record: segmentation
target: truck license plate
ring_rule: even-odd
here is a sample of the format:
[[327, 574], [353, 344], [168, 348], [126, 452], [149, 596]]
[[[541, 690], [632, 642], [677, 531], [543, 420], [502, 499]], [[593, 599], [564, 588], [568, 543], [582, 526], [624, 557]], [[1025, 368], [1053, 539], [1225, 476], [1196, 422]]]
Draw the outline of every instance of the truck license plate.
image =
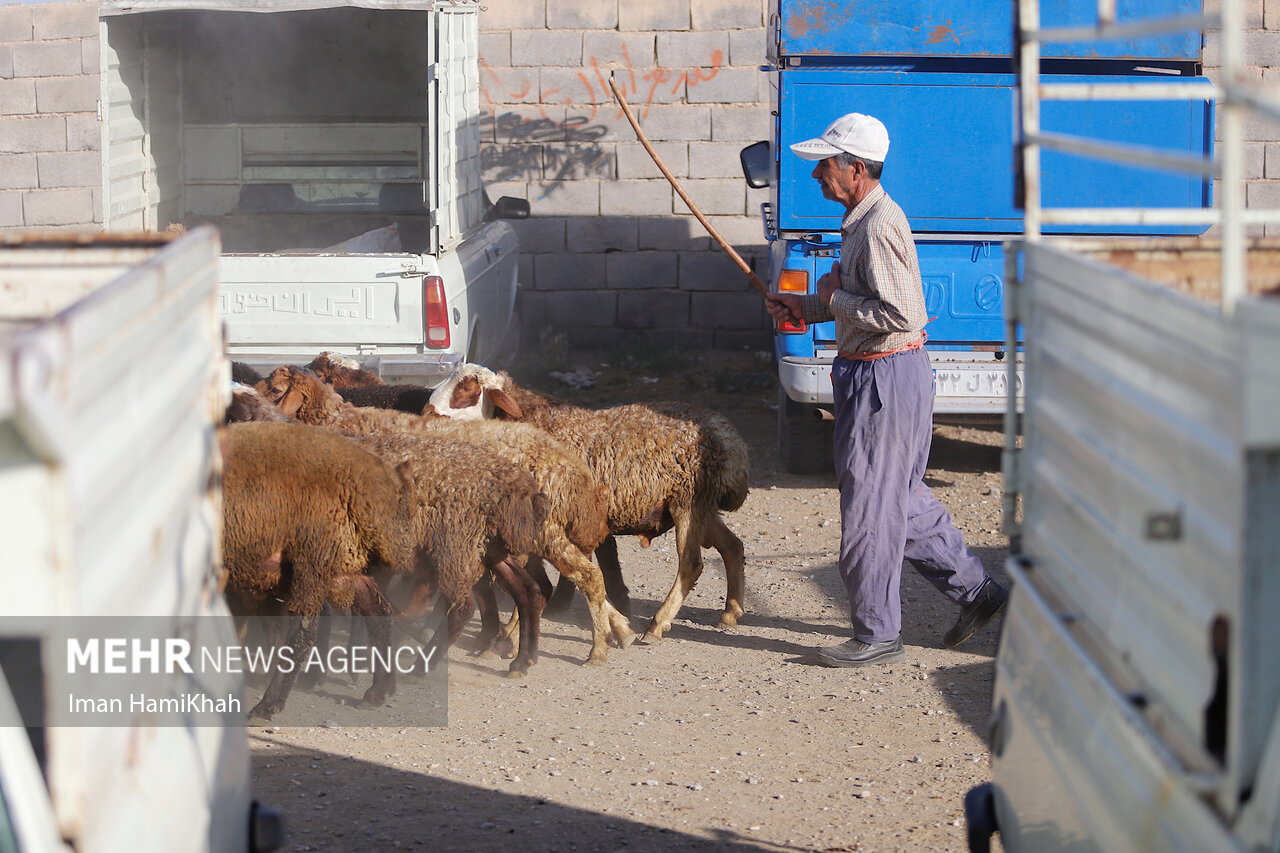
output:
[[[939, 366], [934, 369], [935, 385], [935, 394], [939, 397], [1005, 397], [1007, 392], [1007, 372], [1005, 366]], [[1023, 392], [1023, 372], [1020, 367], [1017, 371], [1017, 392], [1020, 396]]]

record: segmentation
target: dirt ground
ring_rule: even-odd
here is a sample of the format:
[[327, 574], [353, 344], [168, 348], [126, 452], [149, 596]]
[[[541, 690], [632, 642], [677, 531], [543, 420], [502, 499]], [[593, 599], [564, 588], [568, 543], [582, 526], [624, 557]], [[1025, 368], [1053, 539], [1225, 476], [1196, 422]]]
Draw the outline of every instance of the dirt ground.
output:
[[[716, 628], [725, 590], [723, 567], [714, 551], [703, 552], [708, 569], [664, 640], [611, 650], [605, 666], [582, 666], [590, 646], [586, 608], [579, 597], [568, 617], [545, 619], [540, 659], [526, 678], [506, 678], [507, 660], [471, 655], [470, 631], [449, 654], [448, 727], [250, 727], [256, 798], [284, 809], [290, 830], [284, 850], [379, 851], [402, 848], [447, 851], [741, 851], [966, 850], [962, 800], [967, 789], [991, 778], [985, 735], [998, 630], [992, 625], [956, 651], [941, 648], [942, 633], [954, 622], [956, 608], [909, 569], [902, 582], [906, 660], [864, 669], [827, 669], [806, 663], [808, 649], [848, 638], [847, 606], [834, 562], [839, 540], [838, 496], [831, 475], [794, 476], [781, 471], [775, 450], [776, 390], [767, 356], [743, 354], [674, 365], [636, 356], [568, 359], [596, 384], [580, 391], [544, 378], [544, 389], [589, 405], [656, 399], [689, 399], [720, 410], [739, 427], [752, 452], [752, 490], [745, 505], [725, 519], [746, 546], [747, 612], [737, 629]], [[1002, 580], [1007, 541], [1000, 533], [999, 429], [937, 426], [928, 481], [990, 572]], [[639, 633], [674, 580], [674, 538], [667, 534], [645, 551], [631, 538], [619, 544]], [[545, 363], [528, 374], [545, 377]]]

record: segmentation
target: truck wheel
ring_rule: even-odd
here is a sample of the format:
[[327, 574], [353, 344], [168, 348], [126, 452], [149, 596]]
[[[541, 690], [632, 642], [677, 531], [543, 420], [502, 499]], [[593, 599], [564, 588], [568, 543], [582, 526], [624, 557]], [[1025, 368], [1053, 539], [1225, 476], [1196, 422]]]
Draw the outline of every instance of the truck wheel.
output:
[[785, 469], [788, 473], [803, 474], [828, 473], [833, 470], [833, 424], [819, 419], [816, 405], [793, 402], [783, 389], [778, 390], [778, 450]]

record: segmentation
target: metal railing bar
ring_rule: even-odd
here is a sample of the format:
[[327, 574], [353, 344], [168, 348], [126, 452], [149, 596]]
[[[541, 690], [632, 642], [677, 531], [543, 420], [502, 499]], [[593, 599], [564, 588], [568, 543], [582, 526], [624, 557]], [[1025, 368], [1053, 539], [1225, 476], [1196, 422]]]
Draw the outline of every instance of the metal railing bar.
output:
[[1102, 142], [1086, 138], [1055, 133], [1026, 134], [1025, 139], [1028, 143], [1059, 151], [1155, 168], [1186, 172], [1211, 177], [1219, 177], [1221, 170], [1220, 165], [1212, 159], [1173, 154], [1149, 147]]

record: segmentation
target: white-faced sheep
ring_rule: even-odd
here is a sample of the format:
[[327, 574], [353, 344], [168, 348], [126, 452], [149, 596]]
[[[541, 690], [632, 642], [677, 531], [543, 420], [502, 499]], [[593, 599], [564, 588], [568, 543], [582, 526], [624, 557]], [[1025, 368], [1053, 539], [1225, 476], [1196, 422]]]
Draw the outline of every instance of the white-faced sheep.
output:
[[[420, 433], [387, 432], [349, 436], [351, 440], [393, 464], [409, 464], [414, 480], [411, 532], [416, 549], [417, 578], [422, 582], [418, 592], [437, 592], [449, 618], [448, 643], [455, 642], [475, 606], [471, 590], [489, 570], [512, 595], [525, 618], [521, 620], [521, 650], [509, 668], [512, 674], [524, 674], [537, 658], [537, 635], [543, 600], [539, 590], [522, 568], [524, 556], [534, 548], [548, 513], [548, 502], [528, 472], [473, 443]], [[498, 628], [490, 619], [482, 628], [481, 643], [491, 642]], [[411, 618], [420, 614], [415, 606], [406, 614]], [[419, 596], [416, 603], [425, 605], [426, 597]]]
[[[281, 597], [289, 614], [288, 648], [292, 649], [293, 667], [277, 665], [264, 694], [249, 716], [269, 719], [281, 709], [315, 641], [318, 617], [325, 600], [337, 607], [352, 607], [364, 617], [374, 647], [390, 647], [391, 609], [365, 570], [380, 567], [403, 573], [412, 567], [410, 483], [407, 470], [399, 471], [341, 436], [300, 424], [257, 422], [230, 425], [223, 477], [224, 515], [224, 550], [228, 595], [242, 613]], [[395, 689], [394, 673], [380, 668], [362, 700], [366, 708], [380, 705]]]
[[[684, 403], [629, 404], [596, 411], [554, 401], [521, 387], [504, 374], [496, 374], [523, 413], [523, 417], [581, 453], [599, 481], [609, 488], [609, 532], [653, 538], [674, 526], [677, 540], [678, 568], [674, 584], [646, 631], [645, 639], [657, 640], [665, 633], [703, 570], [701, 548], [713, 547], [722, 555], [727, 577], [727, 593], [720, 624], [733, 627], [744, 611], [744, 550], [741, 542], [724, 523], [719, 512], [737, 510], [748, 494], [749, 460], [746, 444], [727, 418], [706, 408]], [[492, 382], [492, 372], [478, 365], [466, 365], [434, 392], [443, 398], [452, 393], [451, 383], [475, 375], [482, 384]], [[621, 578], [614, 548], [601, 548], [596, 552], [607, 582], [611, 574]]]

